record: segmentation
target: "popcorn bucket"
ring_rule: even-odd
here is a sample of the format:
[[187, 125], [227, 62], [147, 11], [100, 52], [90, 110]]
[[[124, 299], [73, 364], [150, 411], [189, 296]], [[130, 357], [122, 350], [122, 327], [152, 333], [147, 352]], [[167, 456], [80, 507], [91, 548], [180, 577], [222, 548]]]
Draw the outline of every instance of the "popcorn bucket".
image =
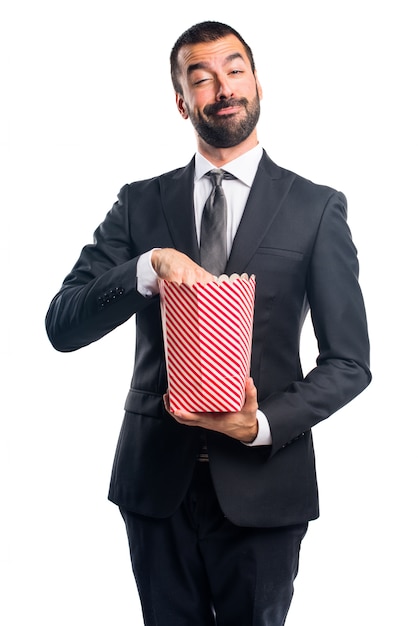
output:
[[170, 410], [183, 410], [191, 412], [235, 412], [241, 409], [245, 400], [245, 381], [249, 374], [250, 366], [255, 292], [255, 276], [234, 274], [230, 277], [223, 276], [205, 285], [198, 283], [191, 286], [164, 281], [160, 282], [161, 307], [168, 380]]

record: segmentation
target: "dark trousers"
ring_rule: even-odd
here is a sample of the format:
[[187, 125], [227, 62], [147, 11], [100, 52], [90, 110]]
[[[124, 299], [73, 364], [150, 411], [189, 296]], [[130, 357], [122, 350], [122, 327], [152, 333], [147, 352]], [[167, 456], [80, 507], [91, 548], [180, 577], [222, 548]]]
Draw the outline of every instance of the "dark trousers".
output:
[[125, 510], [120, 510], [126, 525], [133, 569], [141, 601], [145, 626], [283, 626], [293, 595], [293, 585], [298, 569], [300, 544], [307, 530], [307, 523], [279, 528], [251, 528], [235, 526], [225, 518], [219, 506], [213, 487], [208, 462], [198, 462], [191, 486], [182, 505], [172, 517], [165, 519], [147, 518]]

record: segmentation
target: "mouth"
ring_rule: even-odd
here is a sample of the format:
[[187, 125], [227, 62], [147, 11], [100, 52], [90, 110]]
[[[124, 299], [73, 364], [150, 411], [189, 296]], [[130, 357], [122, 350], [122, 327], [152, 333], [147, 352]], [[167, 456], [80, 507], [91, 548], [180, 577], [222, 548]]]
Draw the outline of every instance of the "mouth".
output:
[[223, 108], [214, 113], [218, 116], [223, 116], [232, 115], [239, 112], [242, 108], [241, 105], [236, 105], [234, 106], [230, 106]]
[[241, 111], [244, 106], [245, 108], [246, 100], [244, 99], [240, 100], [236, 99], [232, 99], [228, 101], [226, 100], [205, 106], [204, 112], [208, 117], [211, 116], [217, 117], [230, 116], [235, 114]]

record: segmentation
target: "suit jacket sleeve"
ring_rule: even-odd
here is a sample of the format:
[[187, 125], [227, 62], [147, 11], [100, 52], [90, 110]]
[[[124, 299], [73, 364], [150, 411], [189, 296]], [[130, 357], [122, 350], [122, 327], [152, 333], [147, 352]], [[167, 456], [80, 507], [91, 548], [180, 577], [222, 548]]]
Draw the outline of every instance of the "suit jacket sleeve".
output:
[[46, 317], [46, 328], [50, 341], [58, 351], [73, 351], [97, 340], [124, 322], [142, 308], [148, 306], [149, 300], [141, 296], [136, 290], [136, 268], [139, 255], [133, 250], [129, 230], [128, 200], [129, 186], [125, 185], [120, 192], [116, 202], [94, 234], [94, 243], [84, 247], [77, 262], [71, 272], [65, 279], [61, 289], [52, 301]]
[[369, 366], [369, 344], [366, 317], [363, 300], [358, 281], [359, 270], [356, 251], [346, 219], [346, 200], [342, 193], [334, 193], [327, 202], [318, 228], [311, 255], [307, 276], [306, 292], [319, 349], [316, 367], [302, 380], [293, 382], [284, 392], [274, 393], [260, 403], [260, 408], [269, 419], [273, 437], [272, 454], [300, 436], [317, 423], [323, 420], [349, 402], [369, 384], [371, 377]]

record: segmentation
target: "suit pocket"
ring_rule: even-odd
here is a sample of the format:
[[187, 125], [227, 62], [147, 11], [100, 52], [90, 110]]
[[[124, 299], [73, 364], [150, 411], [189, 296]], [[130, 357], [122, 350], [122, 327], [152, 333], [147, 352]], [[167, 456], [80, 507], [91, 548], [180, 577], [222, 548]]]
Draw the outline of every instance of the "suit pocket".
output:
[[142, 390], [130, 389], [125, 404], [125, 411], [129, 412], [162, 419], [164, 410], [163, 405], [162, 395], [155, 393]]
[[260, 247], [257, 249], [257, 253], [263, 255], [271, 255], [278, 256], [298, 261], [302, 261], [304, 256], [302, 252], [292, 250], [270, 247]]

